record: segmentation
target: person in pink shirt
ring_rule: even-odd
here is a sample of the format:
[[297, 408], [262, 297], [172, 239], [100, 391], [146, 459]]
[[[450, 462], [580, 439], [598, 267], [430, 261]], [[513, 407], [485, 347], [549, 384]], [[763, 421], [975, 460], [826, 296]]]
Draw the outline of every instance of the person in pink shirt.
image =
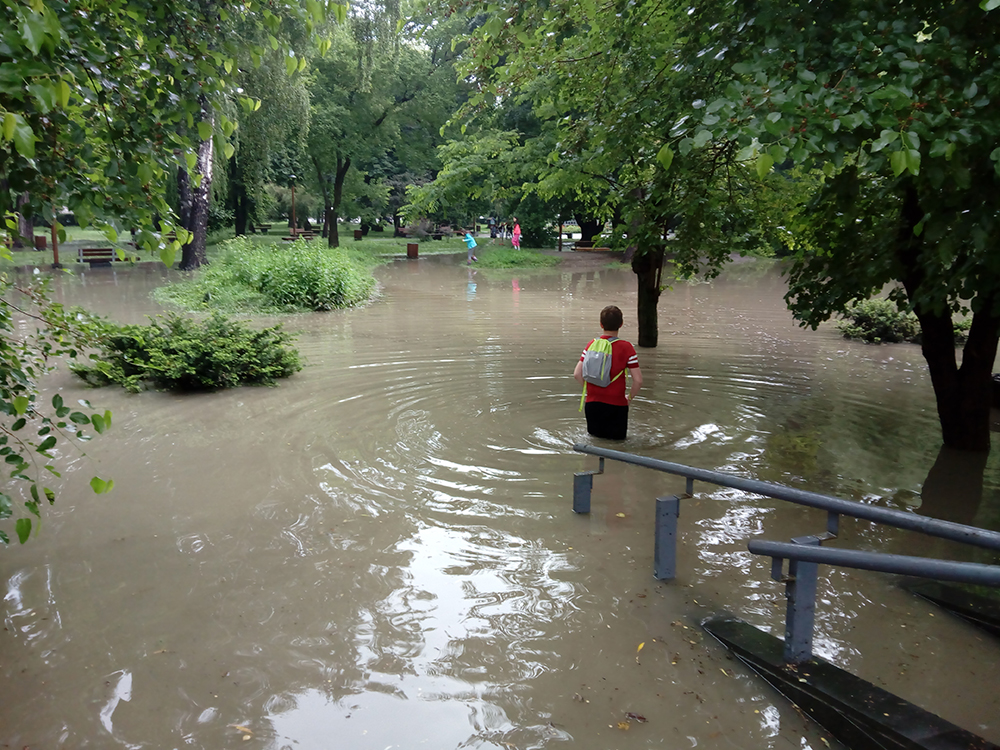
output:
[[[635, 349], [630, 342], [618, 338], [618, 333], [623, 323], [623, 316], [619, 307], [611, 305], [601, 310], [600, 319], [603, 338], [612, 340], [611, 375], [612, 381], [606, 388], [588, 382], [586, 389], [585, 414], [587, 422], [588, 433], [597, 437], [619, 440], [626, 439], [629, 405], [642, 385], [643, 380]], [[583, 359], [593, 339], [588, 344], [574, 370], [574, 377], [580, 385], [584, 385], [583, 372]], [[626, 369], [631, 376], [631, 386], [626, 397]]]
[[515, 216], [513, 220], [514, 224], [513, 229], [511, 237], [512, 241], [512, 246], [516, 249], [520, 249], [521, 233], [521, 229], [519, 225], [518, 221]]

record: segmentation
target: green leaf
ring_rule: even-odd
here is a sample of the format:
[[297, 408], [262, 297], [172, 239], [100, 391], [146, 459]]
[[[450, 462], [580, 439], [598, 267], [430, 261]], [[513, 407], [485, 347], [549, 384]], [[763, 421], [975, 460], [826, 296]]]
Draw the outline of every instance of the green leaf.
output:
[[31, 127], [18, 116], [17, 121], [13, 135], [14, 144], [16, 149], [21, 156], [31, 159], [35, 157], [35, 143], [37, 139]]
[[693, 140], [694, 147], [701, 148], [705, 146], [712, 138], [712, 133], [709, 131], [704, 129], [697, 132]]
[[674, 154], [669, 145], [665, 144], [660, 150], [657, 155], [657, 159], [665, 171], [669, 170], [673, 160]]
[[213, 131], [211, 123], [203, 120], [199, 122], [197, 126], [199, 137], [202, 141], [206, 141], [210, 139]]
[[46, 114], [56, 107], [57, 93], [55, 87], [46, 81], [31, 84], [27, 87], [29, 91], [38, 103], [41, 113]]
[[921, 155], [918, 149], [905, 149], [906, 159], [906, 166], [910, 173], [915, 176], [919, 174], [921, 161]]
[[64, 401], [60, 394], [55, 394], [52, 398], [51, 402], [53, 408], [57, 410], [61, 409], [64, 405]]
[[47, 451], [56, 445], [57, 441], [55, 436], [49, 435], [35, 450], [40, 453]]
[[33, 13], [25, 18], [21, 26], [21, 35], [25, 43], [34, 55], [38, 55], [46, 35], [44, 23], [42, 17], [37, 13]]
[[30, 519], [26, 518], [21, 518], [16, 521], [15, 528], [20, 543], [23, 544], [27, 541], [30, 536], [32, 528], [32, 523]]
[[6, 112], [4, 115], [2, 130], [4, 140], [12, 140], [17, 122], [16, 116], [10, 112]]
[[898, 177], [908, 169], [906, 152], [902, 150], [892, 152], [890, 156], [890, 164], [894, 174], [894, 176]]
[[774, 160], [769, 153], [762, 153], [758, 158], [756, 165], [756, 171], [759, 178], [764, 179], [770, 171], [774, 163]]
[[111, 491], [114, 485], [113, 480], [104, 480], [95, 476], [90, 481], [90, 485], [95, 494], [105, 494]]
[[95, 431], [99, 434], [103, 433], [106, 427], [104, 419], [101, 415], [95, 414], [92, 417], [91, 422]]
[[227, 160], [232, 158], [235, 153], [235, 148], [232, 144], [228, 142], [224, 144], [223, 149], [224, 155]]
[[81, 412], [74, 412], [69, 415], [70, 421], [76, 424], [82, 425], [86, 425], [91, 423], [90, 418], [85, 414]]
[[803, 81], [810, 83], [816, 81], [816, 74], [810, 70], [803, 68], [797, 70], [798, 78]]
[[11, 401], [17, 415], [24, 414], [27, 410], [30, 404], [30, 399], [26, 396], [17, 396]]

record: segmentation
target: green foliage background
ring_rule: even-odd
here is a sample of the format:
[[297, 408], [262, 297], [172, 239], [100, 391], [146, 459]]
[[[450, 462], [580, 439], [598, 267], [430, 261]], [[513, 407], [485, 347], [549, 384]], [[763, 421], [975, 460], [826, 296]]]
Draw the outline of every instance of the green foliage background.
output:
[[160, 288], [155, 295], [159, 301], [172, 303], [189, 310], [221, 310], [231, 312], [289, 312], [322, 311], [351, 307], [367, 301], [373, 295], [376, 284], [371, 272], [377, 261], [364, 253], [346, 248], [326, 248], [321, 240], [261, 244], [242, 237], [224, 243], [219, 256], [191, 280]]

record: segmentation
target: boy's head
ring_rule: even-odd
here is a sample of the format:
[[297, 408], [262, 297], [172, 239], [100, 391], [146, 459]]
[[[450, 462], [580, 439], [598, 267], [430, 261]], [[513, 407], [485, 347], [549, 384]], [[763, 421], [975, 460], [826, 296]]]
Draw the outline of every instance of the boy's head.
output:
[[602, 329], [606, 331], [617, 331], [621, 328], [623, 321], [623, 316], [621, 311], [617, 306], [609, 305], [602, 310], [600, 314], [600, 321]]

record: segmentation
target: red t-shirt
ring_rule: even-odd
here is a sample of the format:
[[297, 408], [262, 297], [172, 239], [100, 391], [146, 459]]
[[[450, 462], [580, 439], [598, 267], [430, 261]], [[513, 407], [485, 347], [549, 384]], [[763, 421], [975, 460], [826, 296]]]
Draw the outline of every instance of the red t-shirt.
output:
[[[597, 401], [613, 405], [627, 406], [628, 402], [626, 396], [626, 375], [622, 374], [605, 388], [586, 382], [586, 402]], [[611, 377], [614, 378], [626, 368], [639, 368], [636, 351], [631, 343], [622, 339], [616, 339], [612, 344], [612, 354]], [[587, 349], [594, 340], [590, 340], [581, 355], [582, 362]], [[610, 336], [601, 336], [607, 339], [614, 338]]]

